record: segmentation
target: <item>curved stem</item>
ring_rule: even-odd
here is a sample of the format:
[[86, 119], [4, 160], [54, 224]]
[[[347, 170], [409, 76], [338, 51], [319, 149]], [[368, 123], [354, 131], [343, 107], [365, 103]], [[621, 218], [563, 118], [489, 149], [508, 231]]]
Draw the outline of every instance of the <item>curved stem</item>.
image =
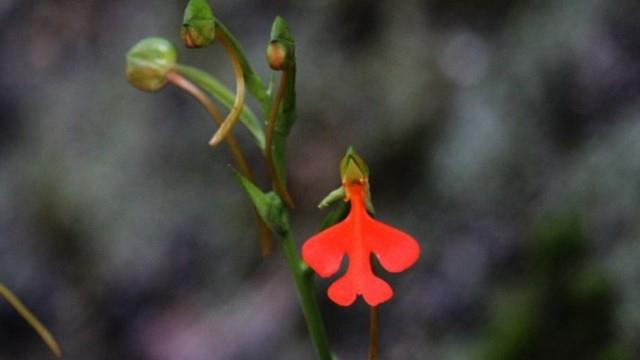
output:
[[57, 342], [50, 332], [46, 328], [26, 307], [12, 292], [1, 283], [0, 284], [0, 297], [3, 297], [32, 327], [47, 345], [56, 357], [60, 358], [62, 354], [61, 349]]
[[[219, 127], [225, 122], [221, 113], [218, 109], [202, 90], [176, 71], [171, 71], [166, 74], [168, 82], [187, 92], [191, 95], [202, 105]], [[239, 172], [249, 180], [254, 181], [247, 161], [235, 137], [231, 132], [225, 138], [235, 162]], [[259, 225], [259, 232], [261, 248], [261, 252], [263, 256], [269, 255], [273, 247], [271, 233], [267, 226], [256, 212]]]
[[316, 298], [313, 280], [313, 274], [306, 265], [301, 260], [290, 230], [283, 235], [283, 251], [294, 279], [300, 305], [305, 318], [308, 330], [318, 359], [323, 360], [332, 360], [328, 339], [324, 326]]
[[273, 137], [278, 114], [285, 92], [287, 84], [289, 71], [285, 69], [282, 73], [276, 95], [270, 110], [265, 137], [265, 154], [268, 166], [273, 182], [275, 190], [289, 208], [293, 208], [294, 204], [292, 198], [287, 189], [281, 176], [278, 173], [273, 160]]
[[236, 96], [233, 107], [228, 115], [212, 138], [209, 143], [212, 147], [218, 144], [227, 136], [233, 126], [237, 121], [244, 105], [245, 97], [245, 85], [242, 67], [233, 48], [224, 34], [222, 33], [216, 36], [216, 38], [226, 49], [231, 60], [236, 80]]
[[378, 333], [379, 325], [378, 327], [379, 320], [378, 307], [373, 305], [370, 309], [370, 340], [369, 353], [368, 360], [378, 360]]

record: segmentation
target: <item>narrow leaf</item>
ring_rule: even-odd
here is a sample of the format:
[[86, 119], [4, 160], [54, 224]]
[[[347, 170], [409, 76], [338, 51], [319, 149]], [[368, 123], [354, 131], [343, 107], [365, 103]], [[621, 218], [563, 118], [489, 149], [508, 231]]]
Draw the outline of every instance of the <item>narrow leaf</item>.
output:
[[258, 212], [258, 213], [272, 231], [283, 236], [290, 228], [286, 209], [280, 198], [273, 192], [265, 193], [249, 180], [236, 171], [234, 169], [234, 172], [240, 183], [247, 193]]

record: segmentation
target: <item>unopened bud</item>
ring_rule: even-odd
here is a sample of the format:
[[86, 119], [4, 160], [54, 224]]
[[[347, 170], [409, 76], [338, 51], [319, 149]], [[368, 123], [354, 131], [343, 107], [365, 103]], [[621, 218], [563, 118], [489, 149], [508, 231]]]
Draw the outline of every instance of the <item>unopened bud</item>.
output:
[[182, 39], [186, 47], [191, 48], [199, 48], [207, 46], [215, 40], [215, 19], [213, 15], [212, 10], [207, 0], [190, 0], [186, 6], [183, 18], [183, 23], [181, 31]]
[[285, 46], [279, 42], [275, 41], [271, 41], [268, 46], [266, 54], [268, 63], [270, 67], [274, 70], [283, 70], [288, 68], [290, 64], [287, 58], [287, 50]]
[[153, 92], [161, 89], [167, 83], [166, 74], [175, 67], [177, 60], [177, 55], [176, 50], [172, 43], [165, 39], [161, 38], [148, 38], [141, 41], [131, 48], [126, 56], [126, 76], [130, 83], [140, 90]]
[[284, 19], [278, 16], [273, 23], [271, 31], [271, 38], [267, 48], [266, 55], [269, 66], [274, 70], [284, 70], [292, 68], [295, 64], [295, 53], [293, 41], [288, 27]]

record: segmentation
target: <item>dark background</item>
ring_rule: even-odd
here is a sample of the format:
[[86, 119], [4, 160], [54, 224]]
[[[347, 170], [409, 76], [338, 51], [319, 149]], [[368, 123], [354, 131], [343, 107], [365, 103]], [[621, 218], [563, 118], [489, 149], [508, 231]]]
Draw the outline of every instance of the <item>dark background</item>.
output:
[[[214, 1], [214, 12], [241, 41], [256, 70], [268, 80], [264, 52], [272, 19], [281, 14], [290, 24], [297, 42], [299, 118], [289, 141], [290, 181], [298, 206], [293, 219], [298, 244], [315, 232], [325, 214], [314, 205], [339, 183], [337, 162], [351, 143], [370, 164], [373, 196], [380, 219], [414, 234], [424, 251], [418, 264], [404, 274], [388, 276], [397, 294], [381, 308], [381, 359], [631, 359], [640, 357], [640, 6], [637, 1], [574, 0], [558, 1], [414, 0]], [[135, 90], [124, 78], [124, 53], [146, 36], [165, 36], [178, 44], [184, 1], [57, 1], [1, 0], [0, 9], [0, 279], [26, 302], [60, 340], [68, 359], [312, 359], [312, 350], [281, 252], [261, 260], [250, 205], [228, 169], [228, 150], [206, 146], [215, 128], [202, 109], [185, 94], [171, 87], [153, 95]], [[361, 300], [347, 310], [333, 305], [323, 293], [330, 281], [319, 281], [318, 294], [333, 348], [341, 359], [365, 359], [368, 339], [368, 309]], [[35, 334], [4, 301], [0, 301], [0, 359], [48, 359], [52, 357]], [[231, 67], [220, 46], [198, 51], [179, 48], [181, 61], [203, 67], [233, 86]], [[264, 167], [244, 128], [235, 130], [267, 186]]]

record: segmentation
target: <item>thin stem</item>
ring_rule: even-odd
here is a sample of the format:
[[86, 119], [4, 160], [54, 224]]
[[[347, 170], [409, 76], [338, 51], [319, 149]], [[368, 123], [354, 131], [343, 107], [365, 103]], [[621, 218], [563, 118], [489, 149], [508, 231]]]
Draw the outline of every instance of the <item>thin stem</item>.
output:
[[286, 70], [282, 72], [276, 96], [270, 110], [265, 137], [265, 155], [268, 166], [273, 182], [275, 190], [289, 208], [293, 208], [294, 204], [292, 198], [287, 189], [283, 181], [277, 172], [275, 164], [273, 160], [273, 137], [279, 110], [286, 90], [289, 71]]
[[378, 349], [379, 315], [377, 306], [371, 306], [370, 309], [370, 338], [369, 355], [368, 360], [378, 360]]
[[0, 284], [0, 297], [3, 297], [32, 327], [38, 334], [54, 354], [56, 357], [60, 358], [62, 354], [61, 349], [57, 342], [50, 332], [46, 328], [26, 307], [12, 292], [1, 283]]
[[212, 147], [218, 144], [230, 133], [231, 129], [238, 119], [244, 105], [246, 91], [242, 67], [232, 46], [224, 33], [219, 33], [216, 38], [225, 48], [231, 60], [236, 80], [236, 96], [234, 104], [226, 118], [212, 138], [209, 143]]
[[[219, 126], [225, 122], [221, 113], [215, 105], [202, 90], [176, 71], [171, 71], [167, 73], [166, 77], [169, 82], [193, 96], [205, 109], [215, 122]], [[254, 181], [247, 161], [234, 135], [230, 132], [225, 139], [240, 173], [249, 180]], [[272, 251], [273, 243], [270, 230], [261, 218], [256, 211], [256, 215], [258, 219], [261, 250], [263, 256], [269, 255]]]
[[298, 299], [304, 315], [309, 333], [313, 343], [317, 357], [321, 360], [330, 360], [332, 359], [327, 336], [322, 320], [315, 294], [313, 280], [313, 272], [303, 270], [306, 265], [301, 260], [291, 233], [291, 231], [287, 231], [283, 238], [283, 250], [292, 274], [298, 295]]

